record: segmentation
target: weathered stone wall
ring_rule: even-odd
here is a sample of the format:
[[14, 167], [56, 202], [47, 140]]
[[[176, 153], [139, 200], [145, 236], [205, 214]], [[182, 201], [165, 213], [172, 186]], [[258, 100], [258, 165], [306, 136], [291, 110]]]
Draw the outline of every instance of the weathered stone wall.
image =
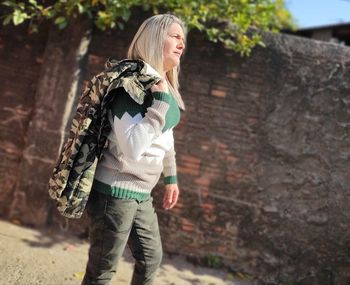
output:
[[[243, 58], [219, 45], [208, 43], [199, 33], [191, 32], [188, 39], [188, 48], [182, 65], [181, 84], [187, 111], [182, 114], [182, 120], [175, 132], [179, 179], [182, 192], [178, 206], [172, 211], [162, 211], [160, 204], [163, 187], [161, 183], [154, 190], [165, 250], [200, 257], [220, 256], [224, 262], [234, 269], [246, 271], [262, 278], [262, 282], [286, 284], [300, 280], [298, 284], [345, 284], [350, 278], [349, 247], [350, 233], [347, 226], [350, 220], [349, 199], [349, 147], [350, 57], [350, 48], [283, 35], [266, 35], [267, 48], [257, 48], [249, 58]], [[52, 29], [37, 36], [27, 36], [25, 30], [13, 32], [8, 28], [0, 30], [0, 73], [5, 82], [12, 82], [20, 66], [37, 64], [12, 83], [0, 85], [2, 109], [0, 167], [1, 178], [0, 207], [2, 216], [17, 218], [33, 224], [42, 224], [53, 217], [48, 210], [49, 202], [45, 186], [62, 138], [62, 129], [66, 131], [75, 103], [83, 85], [83, 81], [102, 69], [107, 57], [124, 58], [127, 47], [143, 17], [135, 17], [126, 31], [101, 32], [94, 29], [91, 35], [91, 42], [84, 31], [89, 29], [87, 23], [75, 24], [76, 28], [61, 32]], [[14, 62], [14, 57], [24, 53], [23, 48], [13, 51], [16, 35], [20, 35], [40, 61], [34, 60], [30, 52]], [[80, 231], [87, 225], [77, 221], [69, 221], [73, 228]], [[63, 223], [63, 219], [56, 215], [52, 221]], [[18, 117], [12, 117], [16, 105]], [[14, 202], [17, 196], [21, 199], [20, 203]]]
[[0, 104], [1, 108], [0, 119], [0, 190], [0, 215], [15, 214], [16, 209], [11, 209], [10, 207], [14, 198], [14, 192], [18, 184], [18, 170], [23, 159], [27, 159], [30, 150], [26, 148], [28, 138], [27, 134], [30, 122], [34, 114], [35, 96], [40, 70], [43, 60], [42, 56], [45, 48], [47, 37], [47, 28], [43, 27], [42, 33], [34, 35], [28, 36], [27, 27], [23, 26], [17, 28], [9, 27], [5, 29], [0, 26], [0, 76], [1, 80], [0, 89]]
[[[349, 230], [348, 225], [350, 216], [348, 211], [350, 178], [348, 172], [350, 165], [349, 159], [350, 151], [349, 129], [350, 117], [349, 113], [350, 85], [349, 79], [350, 71], [350, 49], [345, 47], [283, 36], [270, 38], [269, 52], [264, 55], [265, 81], [274, 83], [267, 86], [261, 97], [257, 132], [259, 143], [258, 150], [258, 160], [254, 168], [256, 178], [258, 194], [253, 196], [255, 201], [261, 205], [260, 211], [251, 216], [255, 229], [255, 239], [260, 241], [258, 246], [253, 246], [260, 254], [265, 268], [269, 267], [273, 275], [280, 274], [281, 278], [291, 272], [305, 281], [301, 284], [347, 284], [350, 280]], [[319, 275], [322, 282], [311, 283], [313, 274]], [[244, 236], [249, 239], [248, 231], [244, 231]]]

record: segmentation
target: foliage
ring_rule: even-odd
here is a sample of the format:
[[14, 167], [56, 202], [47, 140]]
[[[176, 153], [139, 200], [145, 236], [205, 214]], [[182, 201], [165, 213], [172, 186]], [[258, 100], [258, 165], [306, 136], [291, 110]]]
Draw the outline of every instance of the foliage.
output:
[[220, 257], [219, 256], [209, 255], [205, 257], [205, 260], [208, 267], [213, 268], [220, 268], [222, 265], [222, 261]]
[[75, 17], [80, 14], [84, 15], [93, 20], [97, 27], [103, 30], [113, 28], [123, 29], [124, 24], [130, 19], [132, 8], [141, 7], [145, 10], [150, 10], [154, 13], [170, 12], [182, 18], [186, 23], [189, 29], [195, 28], [204, 32], [212, 42], [221, 42], [227, 47], [239, 52], [243, 55], [248, 55], [253, 47], [258, 44], [263, 45], [261, 34], [265, 31], [276, 32], [283, 28], [293, 28], [294, 26], [290, 13], [284, 8], [284, 0], [150, 0], [146, 1], [142, 0], [73, 0], [45, 1], [32, 0], [22, 1], [9, 0], [0, 2], [3, 6], [7, 6], [8, 13], [3, 16], [3, 25], [11, 23], [18, 25], [29, 19], [31, 31], [37, 31], [40, 24], [44, 19], [49, 19], [62, 29], [68, 25], [70, 18]]

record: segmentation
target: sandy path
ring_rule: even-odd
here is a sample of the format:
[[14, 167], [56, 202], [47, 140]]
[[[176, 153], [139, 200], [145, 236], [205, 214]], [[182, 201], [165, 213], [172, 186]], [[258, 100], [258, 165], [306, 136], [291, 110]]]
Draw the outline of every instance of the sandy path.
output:
[[[69, 235], [64, 236], [62, 233], [42, 231], [22, 227], [0, 220], [0, 285], [79, 285], [82, 279], [87, 258], [88, 245], [87, 241], [78, 239]], [[179, 256], [171, 258], [165, 254], [162, 265], [158, 273], [155, 285], [247, 285], [252, 284], [247, 281], [239, 280], [233, 280], [231, 275], [223, 270], [217, 270], [195, 266]], [[112, 284], [129, 284], [132, 272], [132, 257], [127, 249], [119, 265], [118, 274], [113, 280]]]

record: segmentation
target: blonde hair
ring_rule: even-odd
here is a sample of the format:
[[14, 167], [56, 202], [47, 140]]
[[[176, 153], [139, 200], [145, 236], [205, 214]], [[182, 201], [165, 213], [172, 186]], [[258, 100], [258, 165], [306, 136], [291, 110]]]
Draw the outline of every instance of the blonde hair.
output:
[[[146, 19], [141, 25], [135, 35], [129, 47], [127, 55], [128, 59], [141, 59], [149, 64], [162, 75], [164, 73], [163, 66], [163, 53], [164, 41], [170, 27], [174, 22], [180, 25], [185, 35], [187, 33], [185, 25], [180, 19], [173, 15], [169, 14], [159, 14]], [[179, 85], [178, 76], [180, 69], [179, 65], [166, 72], [166, 78], [170, 92], [172, 93], [181, 109], [185, 109], [183, 100], [179, 91]]]

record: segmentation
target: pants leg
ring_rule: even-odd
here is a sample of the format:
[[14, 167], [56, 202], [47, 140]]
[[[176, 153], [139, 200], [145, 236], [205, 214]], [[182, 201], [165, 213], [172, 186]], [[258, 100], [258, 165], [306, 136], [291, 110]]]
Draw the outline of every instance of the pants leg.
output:
[[133, 200], [126, 200], [118, 199], [93, 191], [91, 195], [87, 211], [90, 218], [90, 243], [89, 256], [86, 271], [82, 285], [107, 285], [115, 274], [117, 269], [117, 264], [124, 251], [132, 226], [135, 215], [137, 211], [138, 203]]
[[162, 259], [162, 254], [163, 254], [159, 229], [157, 216], [153, 204], [153, 199], [151, 198], [148, 200], [140, 203], [136, 213], [128, 242], [128, 245], [135, 259], [135, 265], [131, 285], [153, 285], [157, 269], [158, 269]]

